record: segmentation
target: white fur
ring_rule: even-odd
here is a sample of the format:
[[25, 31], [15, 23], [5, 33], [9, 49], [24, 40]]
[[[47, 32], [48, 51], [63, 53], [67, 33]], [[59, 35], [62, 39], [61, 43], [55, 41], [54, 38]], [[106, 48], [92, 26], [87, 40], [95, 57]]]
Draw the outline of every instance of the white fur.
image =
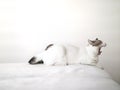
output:
[[81, 54], [79, 58], [78, 59], [78, 63], [86, 64], [95, 65], [97, 64], [98, 60], [98, 53], [99, 47], [94, 46], [90, 45], [89, 44], [86, 48], [86, 52]]
[[79, 48], [75, 46], [69, 45], [65, 45], [55, 44], [52, 46], [47, 50], [35, 56], [38, 59], [36, 60], [41, 60], [41, 59], [43, 60], [45, 65], [61, 65], [72, 64], [76, 64], [80, 63], [84, 64], [95, 65], [98, 63], [98, 55], [99, 57], [98, 53], [99, 47], [101, 47], [104, 45], [98, 46], [93, 46], [89, 44], [89, 45], [84, 48]]
[[66, 55], [66, 51], [64, 47], [65, 46], [59, 45], [55, 45], [51, 47], [48, 49], [48, 50], [41, 53], [34, 57], [37, 57], [38, 60], [42, 59], [43, 60], [45, 65], [58, 65], [56, 64], [65, 65], [67, 62]]

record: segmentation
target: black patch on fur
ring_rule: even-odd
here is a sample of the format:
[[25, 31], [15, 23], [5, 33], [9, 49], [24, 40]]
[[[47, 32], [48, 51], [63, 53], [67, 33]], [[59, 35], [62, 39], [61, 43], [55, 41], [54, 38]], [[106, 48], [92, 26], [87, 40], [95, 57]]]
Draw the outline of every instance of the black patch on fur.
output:
[[44, 49], [47, 50], [52, 46], [55, 44], [50, 44]]
[[43, 60], [41, 60], [36, 62], [36, 57], [32, 57], [28, 62], [28, 63], [33, 65], [38, 64], [44, 64]]

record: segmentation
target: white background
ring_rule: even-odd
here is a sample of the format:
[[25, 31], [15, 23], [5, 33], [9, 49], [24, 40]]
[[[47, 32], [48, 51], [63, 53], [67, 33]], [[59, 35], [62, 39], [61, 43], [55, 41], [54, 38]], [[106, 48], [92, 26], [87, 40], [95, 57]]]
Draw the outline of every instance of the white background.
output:
[[12, 0], [0, 0], [0, 63], [15, 62], [27, 62], [33, 55], [38, 53], [44, 50], [45, 47], [50, 43], [57, 43], [55, 42], [64, 43], [69, 43], [77, 46], [84, 45], [84, 47], [87, 43], [87, 39], [94, 39], [97, 37], [102, 40], [106, 42], [108, 45], [107, 47], [103, 49], [103, 53], [100, 57], [100, 63], [104, 66], [105, 70], [111, 74], [115, 80], [119, 82], [120, 84], [120, 29], [120, 0], [16, 0], [18, 1]]

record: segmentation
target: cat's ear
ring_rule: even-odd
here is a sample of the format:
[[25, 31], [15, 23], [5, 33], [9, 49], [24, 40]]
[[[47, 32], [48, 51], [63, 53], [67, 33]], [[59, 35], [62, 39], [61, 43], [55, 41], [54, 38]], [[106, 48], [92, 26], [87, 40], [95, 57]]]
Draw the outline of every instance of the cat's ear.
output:
[[89, 39], [88, 38], [88, 43], [91, 45], [93, 45], [93, 41]]

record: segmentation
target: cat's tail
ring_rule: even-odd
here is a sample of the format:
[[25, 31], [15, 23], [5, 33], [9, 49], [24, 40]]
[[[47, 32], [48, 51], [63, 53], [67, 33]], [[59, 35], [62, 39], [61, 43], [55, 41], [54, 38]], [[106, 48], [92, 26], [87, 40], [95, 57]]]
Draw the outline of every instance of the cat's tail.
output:
[[44, 63], [43, 60], [36, 61], [36, 57], [32, 57], [28, 62], [28, 63], [33, 65], [38, 64], [43, 64]]
[[[28, 62], [28, 63], [33, 65], [38, 64], [44, 64], [43, 60], [39, 60], [39, 62], [35, 56], [33, 56]], [[49, 44], [45, 49], [46, 52], [48, 49], [54, 45], [55, 44]]]
[[47, 50], [55, 44], [50, 44], [44, 49]]

